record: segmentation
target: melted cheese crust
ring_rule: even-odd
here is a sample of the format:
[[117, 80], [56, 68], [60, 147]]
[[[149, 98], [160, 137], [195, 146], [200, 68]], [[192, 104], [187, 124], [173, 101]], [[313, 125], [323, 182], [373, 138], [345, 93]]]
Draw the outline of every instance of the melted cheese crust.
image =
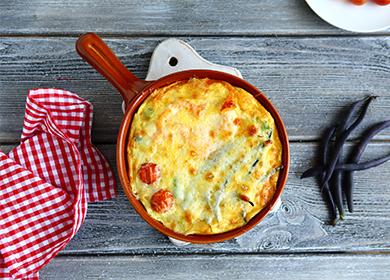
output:
[[[242, 226], [268, 204], [275, 192], [280, 169], [282, 148], [272, 116], [251, 94], [226, 82], [207, 79], [198, 79], [194, 78], [184, 82], [178, 82], [156, 90], [144, 101], [133, 118], [127, 152], [129, 166], [130, 181], [134, 195], [142, 202], [149, 215], [174, 231], [183, 234], [213, 234], [225, 232]], [[174, 196], [174, 206], [165, 213], [157, 213], [151, 207], [151, 196], [160, 189], [169, 190]], [[160, 169], [161, 177], [154, 183], [149, 185], [142, 182], [137, 173], [141, 165], [149, 162], [156, 163]]]

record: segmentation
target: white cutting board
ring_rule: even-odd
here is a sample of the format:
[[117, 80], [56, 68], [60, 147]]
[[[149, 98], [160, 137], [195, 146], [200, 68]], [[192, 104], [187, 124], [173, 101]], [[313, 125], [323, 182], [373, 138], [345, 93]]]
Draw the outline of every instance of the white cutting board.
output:
[[[155, 49], [152, 55], [147, 75], [145, 80], [150, 81], [156, 80], [164, 76], [177, 72], [194, 69], [204, 69], [215, 70], [228, 73], [236, 76], [242, 78], [240, 71], [235, 68], [212, 63], [203, 58], [189, 45], [183, 41], [174, 38], [170, 38], [161, 42]], [[183, 246], [191, 243], [177, 240], [173, 238], [169, 237], [172, 243], [178, 246]], [[280, 197], [279, 199], [270, 213], [276, 212], [280, 208], [281, 202]], [[122, 104], [122, 109], [124, 109], [124, 104]]]

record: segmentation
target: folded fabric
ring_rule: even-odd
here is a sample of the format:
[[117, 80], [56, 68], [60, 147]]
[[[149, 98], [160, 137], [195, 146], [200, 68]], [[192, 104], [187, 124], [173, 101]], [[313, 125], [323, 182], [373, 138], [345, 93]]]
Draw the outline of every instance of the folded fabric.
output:
[[0, 279], [38, 279], [38, 271], [63, 249], [79, 229], [86, 215], [87, 202], [94, 202], [112, 198], [116, 195], [114, 175], [106, 159], [91, 143], [92, 105], [73, 93], [57, 89], [36, 89], [29, 92], [27, 100], [21, 143], [7, 155], [0, 151]]

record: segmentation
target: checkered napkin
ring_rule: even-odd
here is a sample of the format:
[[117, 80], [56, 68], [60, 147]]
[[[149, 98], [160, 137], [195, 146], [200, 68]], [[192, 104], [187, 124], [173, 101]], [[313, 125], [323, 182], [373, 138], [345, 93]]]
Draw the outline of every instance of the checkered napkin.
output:
[[78, 230], [86, 215], [87, 202], [94, 202], [112, 198], [116, 195], [114, 175], [106, 159], [91, 143], [92, 105], [71, 92], [55, 89], [36, 89], [29, 92], [27, 100], [21, 143], [7, 155], [0, 151], [0, 279], [37, 279], [39, 270], [64, 248]]

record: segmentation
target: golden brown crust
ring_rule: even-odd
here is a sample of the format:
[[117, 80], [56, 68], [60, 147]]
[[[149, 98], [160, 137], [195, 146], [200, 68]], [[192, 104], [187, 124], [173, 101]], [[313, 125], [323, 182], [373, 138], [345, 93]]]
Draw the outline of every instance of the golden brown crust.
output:
[[[128, 147], [128, 156], [131, 184], [133, 192], [144, 205], [150, 216], [163, 223], [167, 227], [181, 234], [214, 234], [228, 231], [243, 225], [268, 204], [275, 192], [281, 161], [281, 144], [272, 117], [253, 96], [242, 89], [233, 87], [229, 83], [214, 80], [193, 78], [186, 82], [175, 83], [155, 91], [141, 105], [132, 122]], [[161, 189], [171, 192], [174, 197], [174, 204], [168, 211], [161, 213], [152, 210], [150, 198]], [[161, 173], [159, 179], [151, 184], [145, 184], [137, 175], [138, 168], [145, 163], [157, 164]]]

